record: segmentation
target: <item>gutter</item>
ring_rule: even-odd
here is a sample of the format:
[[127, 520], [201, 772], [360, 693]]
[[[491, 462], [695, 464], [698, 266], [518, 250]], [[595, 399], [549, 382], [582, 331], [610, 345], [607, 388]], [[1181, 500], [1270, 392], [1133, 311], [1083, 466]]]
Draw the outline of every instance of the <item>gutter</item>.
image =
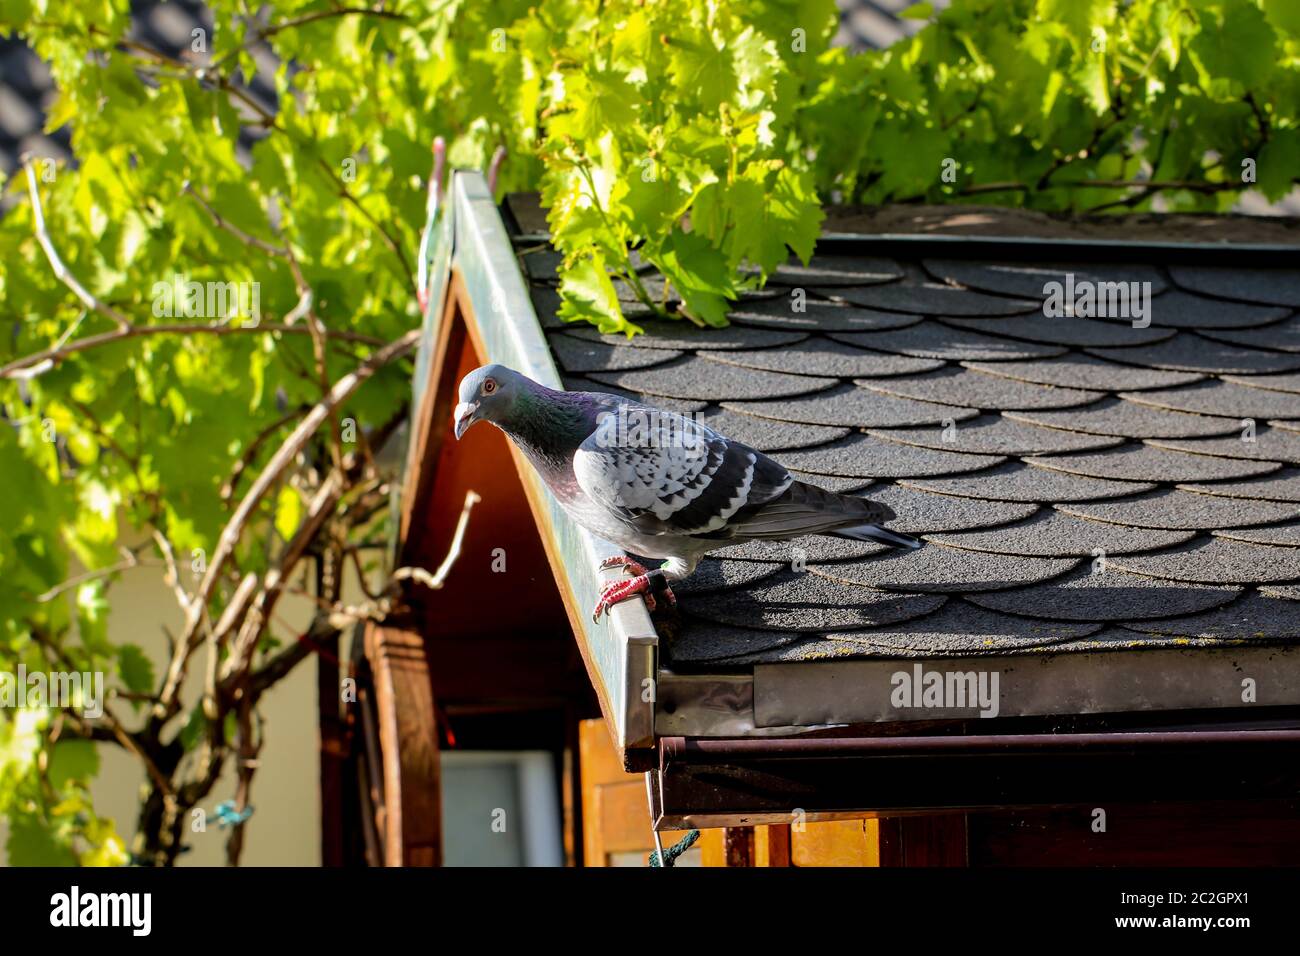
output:
[[660, 741], [658, 769], [651, 774], [651, 800], [655, 829], [781, 824], [890, 815], [1055, 806], [1095, 807], [1137, 803], [1259, 799], [1295, 799], [1300, 793], [1300, 718], [1290, 718], [1291, 727], [1272, 729], [884, 737], [835, 737], [769, 740], [664, 738]]

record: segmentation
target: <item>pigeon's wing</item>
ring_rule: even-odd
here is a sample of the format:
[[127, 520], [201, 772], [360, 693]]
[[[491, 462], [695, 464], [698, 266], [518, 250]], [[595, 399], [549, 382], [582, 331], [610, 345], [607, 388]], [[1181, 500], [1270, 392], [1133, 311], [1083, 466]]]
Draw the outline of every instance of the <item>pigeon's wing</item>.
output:
[[878, 525], [895, 517], [893, 511], [883, 504], [860, 497], [837, 494], [801, 481], [794, 481], [785, 492], [773, 500], [742, 509], [732, 518], [725, 529], [709, 536], [736, 539], [755, 538], [773, 540], [784, 540], [808, 534], [828, 534], [913, 547], [915, 539], [882, 529]]
[[742, 443], [732, 441], [693, 419], [634, 403], [619, 403], [578, 449], [573, 462], [577, 482], [587, 495], [634, 530], [649, 535], [709, 535], [726, 527], [735, 514], [780, 498], [794, 481], [785, 467]]

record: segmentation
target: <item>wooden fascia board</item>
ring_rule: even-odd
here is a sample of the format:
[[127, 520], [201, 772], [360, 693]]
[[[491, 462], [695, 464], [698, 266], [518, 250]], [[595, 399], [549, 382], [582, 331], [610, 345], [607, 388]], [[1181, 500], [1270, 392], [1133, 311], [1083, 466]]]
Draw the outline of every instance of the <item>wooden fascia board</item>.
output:
[[[456, 233], [450, 279], [432, 343], [433, 354], [413, 425], [421, 431], [413, 436], [402, 502], [400, 550], [405, 554], [415, 515], [422, 511], [433, 486], [433, 472], [450, 423], [457, 383], [447, 381], [465, 344], [483, 361], [505, 364], [551, 388], [563, 387], [499, 212], [480, 173], [457, 172], [452, 179], [450, 212]], [[618, 571], [596, 572], [601, 561], [622, 552], [571, 522], [530, 465], [511, 444], [511, 451], [585, 666], [618, 752], [653, 746], [653, 687], [658, 637], [641, 598], [620, 603], [597, 624], [589, 615], [605, 582], [619, 577]]]

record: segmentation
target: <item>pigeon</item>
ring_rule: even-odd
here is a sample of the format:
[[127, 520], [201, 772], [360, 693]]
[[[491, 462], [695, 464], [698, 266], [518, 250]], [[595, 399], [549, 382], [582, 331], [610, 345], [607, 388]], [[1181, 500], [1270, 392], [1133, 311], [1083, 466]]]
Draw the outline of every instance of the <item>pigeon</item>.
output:
[[895, 548], [920, 548], [921, 540], [883, 527], [896, 516], [887, 506], [860, 497], [837, 494], [794, 478], [785, 467], [761, 452], [721, 434], [697, 419], [600, 392], [569, 392], [550, 389], [505, 366], [493, 363], [470, 372], [461, 380], [453, 427], [458, 441], [474, 423], [486, 420], [503, 431], [530, 462], [564, 511], [580, 526], [634, 555], [666, 559], [653, 571], [626, 555], [603, 561], [601, 570], [619, 566], [633, 576], [606, 584], [592, 615], [596, 623], [615, 604], [643, 594], [649, 610], [654, 611], [656, 590], [672, 605], [677, 602], [668, 583], [688, 577], [706, 553], [749, 540], [785, 540], [812, 534], [876, 542]]

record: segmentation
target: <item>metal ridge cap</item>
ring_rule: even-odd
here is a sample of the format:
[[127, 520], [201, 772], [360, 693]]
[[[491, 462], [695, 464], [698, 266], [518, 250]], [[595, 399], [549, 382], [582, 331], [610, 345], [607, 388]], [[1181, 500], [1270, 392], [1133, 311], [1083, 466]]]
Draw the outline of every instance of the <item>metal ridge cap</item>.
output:
[[[886, 232], [823, 232], [818, 237], [818, 250], [826, 242], [832, 246], [894, 244], [916, 246], [933, 245], [954, 250], [965, 248], [984, 250], [993, 249], [1021, 248], [1025, 250], [1052, 250], [1098, 252], [1137, 252], [1174, 256], [1180, 253], [1199, 255], [1208, 253], [1259, 256], [1300, 255], [1300, 240], [1293, 244], [1284, 243], [1206, 242], [1131, 240], [1120, 240], [1097, 237], [1049, 237], [1009, 234], [894, 233]], [[522, 233], [511, 236], [512, 241], [518, 245], [550, 243], [550, 233]]]
[[1004, 244], [1020, 244], [1035, 246], [1092, 248], [1097, 247], [1109, 249], [1178, 251], [1183, 250], [1198, 250], [1300, 253], [1300, 239], [1295, 243], [1260, 243], [1225, 241], [1215, 242], [1124, 240], [1093, 236], [1079, 237], [1060, 236], [1056, 237], [1008, 234], [890, 233], [823, 232], [819, 237], [819, 241], [827, 240], [837, 242], [869, 240], [908, 243], [928, 242], [983, 245]]

